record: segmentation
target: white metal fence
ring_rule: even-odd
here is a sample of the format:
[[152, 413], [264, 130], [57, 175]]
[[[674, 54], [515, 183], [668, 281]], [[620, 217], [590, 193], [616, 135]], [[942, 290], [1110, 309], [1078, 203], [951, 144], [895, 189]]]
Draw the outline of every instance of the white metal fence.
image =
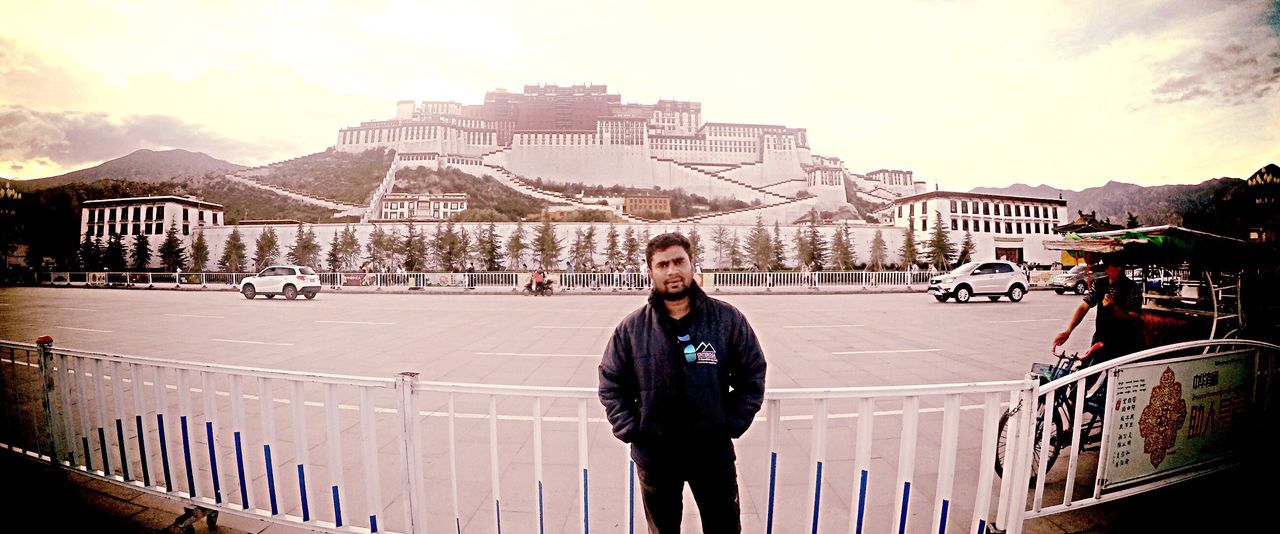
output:
[[[391, 531], [633, 532], [638, 523], [635, 467], [625, 446], [613, 438], [594, 389], [445, 383], [418, 380], [412, 372], [382, 379], [187, 363], [0, 341], [0, 447], [130, 487], [224, 511], [318, 530], [352, 532]], [[1029, 438], [1038, 410], [1006, 408], [1035, 406], [1067, 385], [1141, 359], [1251, 347], [1260, 354], [1254, 391], [1262, 413], [1270, 414], [1276, 345], [1232, 340], [1182, 344], [1140, 353], [1043, 385], [1033, 378], [1002, 382], [910, 386], [768, 390], [759, 420], [737, 444], [744, 527], [752, 532], [986, 532], [989, 524], [1017, 533], [1023, 520], [1122, 497], [1219, 469], [1223, 464], [1207, 464], [1173, 477], [1109, 493], [1093, 488], [1085, 498], [1075, 498], [1081, 452], [1071, 447], [1068, 465], [1049, 470], [1048, 454], [1035, 454], [1057, 444], [1047, 432]], [[1008, 476], [997, 481], [993, 468], [1002, 442]], [[1075, 421], [1081, 421], [1084, 388], [1076, 388]], [[1045, 505], [1045, 498], [1060, 496], [1061, 504]], [[1077, 443], [1082, 443], [1079, 427], [1070, 427]]]
[[[929, 274], [921, 272], [911, 273], [903, 271], [825, 271], [809, 273], [790, 271], [764, 272], [717, 272], [695, 273], [695, 277], [704, 288], [756, 289], [760, 290], [789, 289], [916, 287], [923, 288], [928, 285]], [[396, 288], [500, 288], [518, 290], [529, 282], [530, 274], [518, 272], [436, 273], [331, 273], [319, 273], [322, 285], [329, 288], [352, 287]], [[38, 275], [39, 283], [47, 285], [92, 286], [201, 287], [225, 288], [234, 286], [241, 280], [253, 273], [73, 272], [43, 272]], [[648, 289], [651, 285], [647, 273], [637, 272], [575, 273], [557, 272], [548, 274], [558, 290], [621, 290]]]
[[[1020, 434], [1005, 450], [1017, 452], [1017, 471], [1008, 471], [1001, 492], [1019, 501], [1009, 504], [1010, 510], [1024, 510], [1023, 519], [1039, 517], [1111, 501], [1237, 466], [1252, 454], [1271, 456], [1270, 443], [1261, 443], [1250, 436], [1267, 435], [1276, 427], [1274, 405], [1280, 395], [1273, 386], [1280, 346], [1257, 341], [1229, 339], [1185, 342], [1140, 351], [1051, 380], [1035, 389], [1033, 399], [1026, 399], [1018, 427], [1009, 435]], [[1116, 480], [1116, 467], [1130, 465], [1129, 441], [1143, 443], [1153, 469], [1163, 462], [1163, 451], [1154, 433], [1164, 425], [1158, 421], [1162, 410], [1176, 415], [1172, 430], [1186, 428], [1168, 441], [1187, 449], [1200, 446], [1193, 439], [1198, 433], [1231, 445], [1223, 450], [1211, 449], [1183, 467], [1134, 479], [1130, 482]], [[1145, 362], [1155, 362], [1166, 371], [1159, 384], [1176, 393], [1172, 408], [1160, 404], [1156, 387], [1140, 380], [1125, 381], [1121, 373]], [[1171, 369], [1175, 363], [1208, 361], [1206, 373], [1176, 378]], [[1213, 390], [1233, 361], [1245, 378], [1232, 389]], [[1129, 395], [1136, 384], [1151, 389], [1149, 396]], [[1037, 426], [1034, 435], [1027, 439], [1031, 416], [1036, 413]], [[1026, 495], [1008, 488], [1030, 486], [1030, 504]], [[1054, 461], [1065, 451], [1067, 464]]]

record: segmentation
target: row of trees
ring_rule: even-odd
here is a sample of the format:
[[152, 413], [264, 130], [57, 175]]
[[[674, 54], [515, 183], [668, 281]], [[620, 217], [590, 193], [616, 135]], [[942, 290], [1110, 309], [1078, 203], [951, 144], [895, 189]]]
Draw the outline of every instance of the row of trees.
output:
[[[134, 235], [131, 243], [126, 244], [124, 236], [120, 234], [113, 234], [104, 242], [100, 236], [93, 236], [90, 232], [86, 232], [77, 250], [77, 254], [81, 269], [88, 271], [98, 271], [102, 270], [121, 271], [128, 269], [141, 271], [148, 269], [153, 258], [149, 236], [144, 234]], [[177, 234], [176, 224], [170, 223], [163, 242], [157, 251], [162, 269], [166, 271], [186, 270], [189, 266], [192, 271], [202, 271], [207, 267], [209, 251], [202, 234], [198, 235], [191, 247], [189, 256]]]
[[[559, 268], [562, 261], [570, 262], [577, 271], [589, 271], [600, 267], [637, 268], [644, 263], [644, 248], [650, 238], [649, 231], [637, 232], [629, 225], [621, 234], [612, 223], [603, 237], [603, 251], [595, 225], [577, 229], [567, 247], [548, 220], [528, 231], [521, 222], [507, 238], [498, 235], [494, 222], [470, 231], [451, 222], [439, 224], [429, 233], [409, 224], [404, 234], [376, 225], [364, 246], [351, 225], [334, 234], [326, 254], [313, 229], [299, 223], [294, 242], [283, 255], [290, 264], [320, 266], [322, 258], [330, 271], [349, 272], [364, 269], [372, 272], [440, 270], [444, 271], [522, 269], [530, 262], [542, 268]], [[795, 262], [790, 264], [778, 222], [770, 233], [759, 216], [754, 227], [744, 236], [718, 225], [710, 237], [716, 265], [774, 271], [806, 265], [819, 269], [852, 270], [860, 266], [877, 272], [893, 265], [931, 265], [942, 271], [970, 260], [975, 246], [969, 232], [959, 250], [951, 242], [936, 212], [933, 234], [924, 244], [907, 238], [899, 252], [899, 260], [891, 263], [883, 236], [878, 230], [870, 244], [870, 254], [865, 263], [858, 263], [855, 242], [847, 225], [840, 226], [829, 239], [821, 233], [813, 219], [790, 238]], [[147, 235], [136, 235], [127, 248], [122, 235], [114, 235], [106, 242], [86, 234], [80, 246], [81, 267], [87, 270], [145, 270], [153, 258]], [[228, 237], [216, 266], [226, 272], [257, 271], [280, 260], [282, 249], [274, 229], [268, 228], [255, 240], [252, 256], [237, 227]], [[158, 252], [163, 270], [206, 270], [210, 251], [202, 233], [198, 234], [189, 251], [184, 248], [172, 224]], [[703, 259], [706, 251], [696, 227], [689, 232], [695, 264]], [[603, 255], [604, 266], [596, 261]]]

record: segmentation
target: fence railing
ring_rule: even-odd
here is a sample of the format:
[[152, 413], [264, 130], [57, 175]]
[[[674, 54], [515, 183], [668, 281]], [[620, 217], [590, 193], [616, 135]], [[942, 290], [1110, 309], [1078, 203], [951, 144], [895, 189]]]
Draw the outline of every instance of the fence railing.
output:
[[[913, 273], [902, 271], [824, 271], [808, 273], [791, 271], [765, 272], [717, 272], [695, 273], [695, 279], [706, 288], [730, 288], [771, 290], [775, 288], [794, 289], [908, 287], [924, 288], [928, 285], [929, 275], [921, 272]], [[323, 286], [335, 289], [345, 287], [405, 288], [508, 288], [517, 290], [529, 283], [530, 275], [524, 272], [426, 273], [340, 273], [318, 273]], [[252, 273], [75, 272], [41, 272], [36, 280], [46, 285], [95, 286], [198, 287], [221, 289], [233, 286]], [[560, 290], [591, 289], [648, 289], [651, 285], [647, 273], [637, 272], [574, 273], [557, 272], [547, 274]]]
[[[173, 361], [55, 348], [45, 339], [36, 345], [0, 341], [0, 448], [139, 490], [218, 510], [316, 530], [340, 532], [506, 530], [515, 532], [632, 531], [643, 520], [635, 489], [636, 474], [626, 446], [613, 439], [593, 388], [510, 386], [421, 381], [412, 372], [383, 378], [307, 373]], [[1156, 412], [1177, 415], [1180, 400], [1195, 432], [1219, 431], [1236, 440], [1270, 428], [1276, 394], [1272, 384], [1280, 346], [1249, 340], [1216, 340], [1172, 345], [1137, 353], [1043, 384], [1034, 375], [1018, 381], [938, 385], [767, 390], [764, 409], [737, 445], [745, 530], [759, 532], [926, 532], [987, 532], [988, 525], [1020, 533], [1023, 520], [1117, 499], [1224, 469], [1240, 457], [1237, 449], [1209, 450], [1205, 458], [1169, 458], [1166, 471], [1125, 476], [1124, 432], [1133, 432], [1135, 388], [1147, 384], [1151, 404], [1169, 393], [1151, 386], [1192, 385]], [[1101, 451], [1089, 459], [1087, 383], [1106, 376]], [[1154, 359], [1156, 379], [1129, 374]], [[997, 481], [993, 466], [1000, 453], [1006, 476]], [[1184, 368], [1204, 363], [1205, 372], [1188, 376]], [[1059, 450], [1068, 451], [1066, 464], [1051, 465]]]
[[[632, 531], [644, 521], [637, 500], [635, 467], [625, 446], [613, 438], [594, 389], [463, 384], [420, 381], [411, 372], [383, 379], [176, 362], [0, 341], [0, 447], [122, 485], [228, 512], [327, 532], [506, 530], [514, 532]], [[1030, 399], [1036, 383], [1023, 381], [896, 387], [769, 390], [756, 424], [738, 444], [743, 508], [758, 511], [745, 525], [749, 531], [880, 532], [950, 531], [983, 532], [995, 503], [1003, 503], [990, 466], [995, 455], [997, 423], [1006, 399]]]
[[[1023, 510], [1022, 519], [1041, 517], [1123, 498], [1237, 466], [1252, 454], [1271, 456], [1270, 445], [1252, 437], [1269, 435], [1277, 422], [1273, 407], [1280, 396], [1274, 385], [1280, 346], [1258, 341], [1228, 339], [1186, 342], [1149, 349], [1089, 367], [1040, 385], [1021, 411], [1019, 436], [1005, 450], [1018, 453], [1017, 467], [1004, 482], [1001, 493], [1016, 500], [1007, 504], [1009, 510]], [[1025, 431], [1033, 413], [1037, 422], [1035, 435]], [[1008, 487], [1030, 487], [1030, 494], [1008, 491]], [[1085, 452], [1097, 451], [1097, 458], [1081, 458]], [[1067, 463], [1054, 462], [1065, 451]]]

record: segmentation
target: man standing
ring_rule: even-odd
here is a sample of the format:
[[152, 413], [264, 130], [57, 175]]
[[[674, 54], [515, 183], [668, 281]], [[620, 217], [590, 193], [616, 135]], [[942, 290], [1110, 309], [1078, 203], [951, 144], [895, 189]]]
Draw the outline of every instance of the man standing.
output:
[[1142, 287], [1124, 275], [1124, 257], [1114, 253], [1103, 256], [1103, 262], [1107, 277], [1093, 282], [1092, 287], [1074, 313], [1067, 328], [1054, 338], [1053, 349], [1066, 342], [1073, 331], [1092, 307], [1098, 306], [1092, 343], [1103, 342], [1103, 348], [1093, 354], [1093, 363], [1099, 363], [1120, 356], [1136, 352], [1142, 348], [1142, 323], [1140, 315], [1143, 297]]
[[680, 529], [683, 487], [687, 481], [700, 511], [703, 533], [711, 534], [741, 532], [740, 512], [733, 440], [743, 435], [763, 402], [766, 365], [758, 340], [743, 314], [731, 305], [706, 295], [693, 280], [689, 241], [680, 234], [668, 233], [655, 236], [647, 245], [646, 258], [653, 287], [648, 303], [626, 317], [615, 329], [601, 361], [599, 395], [616, 438], [631, 445], [632, 457], [636, 462], [650, 534], [678, 534]]

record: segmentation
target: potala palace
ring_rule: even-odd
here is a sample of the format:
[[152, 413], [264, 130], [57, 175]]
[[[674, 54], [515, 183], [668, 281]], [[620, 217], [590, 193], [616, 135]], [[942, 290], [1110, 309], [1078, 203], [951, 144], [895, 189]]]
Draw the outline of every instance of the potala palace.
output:
[[757, 214], [769, 222], [790, 223], [812, 209], [832, 211], [851, 207], [846, 200], [846, 181], [866, 200], [883, 204], [901, 196], [923, 192], [925, 183], [914, 181], [911, 171], [881, 170], [860, 174], [849, 171], [841, 158], [813, 154], [805, 128], [746, 123], [703, 122], [699, 102], [660, 100], [654, 104], [624, 104], [618, 94], [609, 94], [605, 85], [528, 86], [519, 94], [499, 90], [486, 93], [483, 105], [466, 105], [456, 102], [400, 101], [394, 118], [339, 129], [336, 149], [355, 153], [373, 148], [393, 148], [398, 155], [388, 177], [398, 168], [421, 166], [436, 170], [446, 167], [507, 180], [519, 178], [589, 185], [679, 189], [708, 198], [728, 197], [759, 205], [757, 209], [702, 218], [702, 222], [739, 223], [754, 221]]

